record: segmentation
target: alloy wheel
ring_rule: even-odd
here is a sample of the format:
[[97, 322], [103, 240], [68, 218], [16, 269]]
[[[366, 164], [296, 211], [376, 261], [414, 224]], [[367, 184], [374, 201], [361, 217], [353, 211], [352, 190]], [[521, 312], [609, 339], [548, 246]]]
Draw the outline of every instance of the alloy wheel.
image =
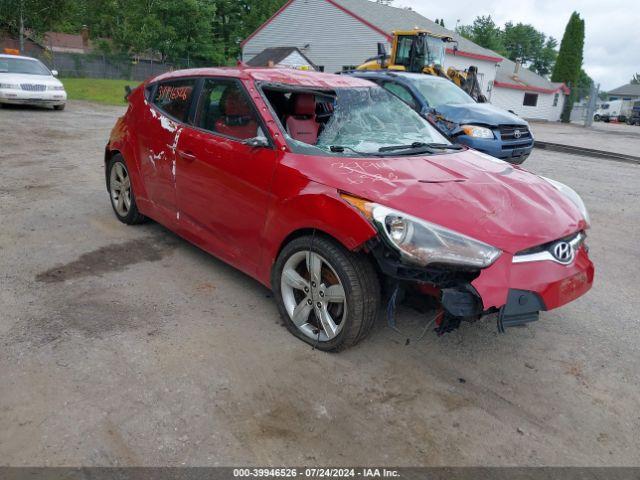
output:
[[308, 337], [322, 343], [333, 339], [342, 331], [347, 319], [347, 305], [344, 287], [334, 269], [324, 257], [312, 251], [297, 251], [287, 260], [282, 271], [281, 282], [281, 291], [283, 302], [289, 317], [297, 328]]
[[126, 166], [120, 161], [114, 163], [110, 175], [110, 192], [111, 198], [114, 208], [119, 216], [123, 217], [127, 216], [131, 207], [131, 187], [130, 178]]

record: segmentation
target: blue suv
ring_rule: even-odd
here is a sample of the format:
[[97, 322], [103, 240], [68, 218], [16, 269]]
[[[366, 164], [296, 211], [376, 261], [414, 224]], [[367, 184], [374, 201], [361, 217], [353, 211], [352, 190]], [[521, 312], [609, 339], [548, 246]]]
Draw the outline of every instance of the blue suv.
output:
[[526, 160], [534, 146], [534, 139], [527, 122], [516, 115], [487, 103], [478, 103], [464, 91], [448, 79], [424, 74], [383, 71], [353, 71], [346, 74], [373, 81], [400, 98], [417, 111], [454, 142], [464, 144], [474, 149], [514, 164], [521, 164]]

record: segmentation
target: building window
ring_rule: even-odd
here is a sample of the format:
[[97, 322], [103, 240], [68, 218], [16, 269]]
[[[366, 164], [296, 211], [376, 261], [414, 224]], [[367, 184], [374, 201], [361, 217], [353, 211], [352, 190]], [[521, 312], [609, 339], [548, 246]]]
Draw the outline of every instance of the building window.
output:
[[559, 93], [555, 93], [553, 102], [553, 106], [556, 107], [558, 105], [559, 97]]
[[534, 107], [537, 106], [538, 96], [538, 94], [525, 93], [524, 96], [523, 105], [526, 106], [530, 106]]

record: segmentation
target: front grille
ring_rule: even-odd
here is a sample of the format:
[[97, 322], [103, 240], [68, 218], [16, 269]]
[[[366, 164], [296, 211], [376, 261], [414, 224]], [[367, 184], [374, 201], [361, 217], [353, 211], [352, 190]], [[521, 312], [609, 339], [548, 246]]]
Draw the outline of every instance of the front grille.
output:
[[582, 232], [578, 232], [559, 239], [558, 239], [517, 252], [515, 256], [526, 255], [546, 251], [550, 251], [554, 244], [561, 241], [566, 241], [566, 242], [579, 244], [584, 238], [582, 237], [587, 236]]
[[522, 148], [526, 148], [531, 147], [532, 142], [529, 139], [529, 141], [522, 143], [516, 143], [502, 144], [502, 150], [508, 150]]
[[526, 126], [516, 125], [499, 125], [499, 129], [502, 140], [522, 140], [531, 138], [531, 134], [529, 130]]
[[21, 89], [27, 91], [32, 91], [39, 92], [44, 91], [46, 90], [46, 86], [41, 84], [21, 84]]

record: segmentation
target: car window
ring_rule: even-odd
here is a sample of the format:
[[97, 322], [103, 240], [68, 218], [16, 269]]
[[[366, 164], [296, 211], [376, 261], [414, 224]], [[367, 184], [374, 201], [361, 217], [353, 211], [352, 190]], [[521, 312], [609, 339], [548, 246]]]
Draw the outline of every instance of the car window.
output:
[[403, 86], [393, 82], [385, 82], [383, 85], [384, 88], [398, 97], [413, 108], [416, 108], [416, 103], [411, 93]]
[[250, 99], [237, 81], [224, 79], [205, 79], [196, 116], [196, 125], [200, 128], [240, 140], [264, 136], [260, 127], [259, 121]]
[[185, 80], [175, 80], [160, 83], [155, 92], [153, 99], [154, 104], [163, 111], [177, 120], [181, 121], [185, 121], [189, 109], [191, 97], [196, 79], [187, 79]]
[[449, 80], [442, 78], [425, 75], [411, 79], [413, 85], [424, 97], [430, 107], [436, 108], [442, 105], [476, 103], [466, 92]]
[[0, 73], [7, 73], [26, 74], [50, 76], [51, 72], [39, 61], [34, 59], [16, 58], [1, 57], [0, 60]]

